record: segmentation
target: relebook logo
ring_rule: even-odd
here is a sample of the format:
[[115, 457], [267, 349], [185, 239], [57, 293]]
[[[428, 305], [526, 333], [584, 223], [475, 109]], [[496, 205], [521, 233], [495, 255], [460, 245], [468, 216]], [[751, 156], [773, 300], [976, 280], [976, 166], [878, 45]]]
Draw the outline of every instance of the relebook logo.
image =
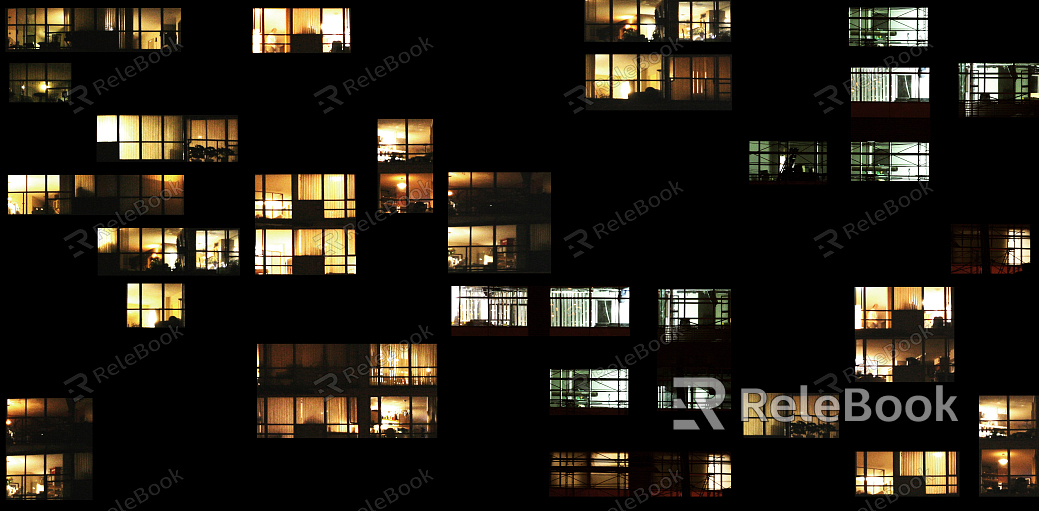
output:
[[[871, 409], [869, 405], [869, 390], [859, 388], [847, 389], [845, 395], [844, 420], [852, 422], [868, 421], [875, 414], [881, 421], [890, 422], [897, 420], [904, 414], [914, 422], [928, 421], [933, 416], [935, 421], [944, 421], [947, 413], [949, 421], [959, 421], [951, 407], [957, 396], [944, 396], [944, 385], [936, 385], [934, 399], [921, 395], [912, 396], [903, 404], [896, 396], [886, 395], [878, 398]], [[839, 418], [835, 415], [831, 416], [826, 413], [841, 409], [836, 395], [821, 395], [816, 403], [814, 417], [805, 408], [798, 411], [794, 397], [782, 394], [768, 401], [765, 391], [755, 388], [742, 390], [741, 407], [741, 422], [751, 421], [750, 411], [759, 421], [775, 420], [781, 422], [791, 422], [799, 418], [807, 422], [814, 418], [822, 422], [834, 422]], [[695, 407], [701, 409], [714, 431], [724, 429], [714, 410], [724, 399], [726, 393], [723, 384], [715, 378], [674, 378], [674, 388], [710, 388], [713, 394], [710, 398], [694, 398]], [[695, 420], [686, 420], [673, 421], [673, 430], [700, 430]], [[808, 402], [807, 385], [800, 385], [800, 403]], [[677, 398], [673, 401], [675, 410], [687, 408], [684, 402]], [[756, 402], [749, 402], [748, 397], [753, 394], [759, 398]], [[768, 404], [768, 415], [763, 409]]]

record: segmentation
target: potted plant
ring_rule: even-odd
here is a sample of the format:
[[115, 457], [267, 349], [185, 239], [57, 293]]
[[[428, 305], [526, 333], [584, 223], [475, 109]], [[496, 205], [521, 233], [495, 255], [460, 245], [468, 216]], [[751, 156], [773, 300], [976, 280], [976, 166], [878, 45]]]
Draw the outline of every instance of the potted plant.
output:
[[198, 145], [188, 147], [189, 161], [213, 162], [214, 161], [226, 162], [228, 157], [236, 154], [232, 149], [225, 147], [218, 148], [206, 147]]

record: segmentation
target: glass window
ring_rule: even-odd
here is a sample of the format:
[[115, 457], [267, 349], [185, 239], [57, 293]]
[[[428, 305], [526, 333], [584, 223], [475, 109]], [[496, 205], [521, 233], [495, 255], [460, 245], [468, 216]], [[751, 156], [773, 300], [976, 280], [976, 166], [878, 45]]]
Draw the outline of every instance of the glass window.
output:
[[380, 437], [389, 438], [435, 438], [436, 416], [436, 397], [428, 396], [374, 396], [369, 399], [372, 418], [370, 433]]
[[796, 183], [825, 183], [827, 178], [827, 143], [823, 141], [750, 141], [749, 179], [751, 183], [768, 183], [773, 182]]
[[372, 362], [371, 385], [437, 385], [437, 351], [436, 344], [404, 344], [371, 344], [370, 349], [370, 358]]
[[433, 119], [378, 119], [378, 163], [433, 163]]
[[452, 318], [451, 325], [456, 326], [481, 326], [514, 327], [527, 325], [527, 289], [522, 287], [498, 286], [452, 286]]
[[393, 173], [380, 173], [380, 210], [390, 213], [433, 213], [433, 173], [419, 173], [395, 172]]
[[551, 452], [550, 496], [557, 497], [622, 497], [628, 495], [629, 477], [629, 467], [628, 452]]
[[203, 162], [238, 162], [238, 119], [230, 118], [194, 118], [188, 119], [187, 128], [187, 136], [190, 141], [187, 148], [189, 160]]
[[185, 325], [184, 283], [128, 283], [127, 288], [127, 328], [173, 328]]
[[136, 115], [97, 115], [97, 142], [118, 142], [118, 160], [184, 160], [184, 129], [182, 116]]
[[551, 288], [551, 327], [628, 327], [628, 313], [629, 287], [607, 287], [605, 288]]
[[959, 117], [1033, 117], [1038, 115], [1035, 103], [1039, 96], [1039, 63], [959, 63]]
[[[839, 432], [839, 412], [840, 396], [836, 394], [807, 394], [803, 400], [801, 394], [766, 393], [762, 401], [759, 394], [743, 392], [742, 402], [748, 405], [743, 412], [748, 418], [743, 424], [743, 436], [767, 436], [789, 438], [838, 438]], [[777, 415], [772, 415], [773, 404], [775, 404]], [[758, 408], [762, 412], [764, 422], [758, 415]], [[833, 420], [824, 420], [820, 417], [833, 418]], [[804, 416], [810, 417], [808, 421], [803, 420]]]
[[317, 200], [322, 201], [324, 218], [342, 218], [355, 216], [354, 174], [300, 174], [298, 179], [299, 183], [299, 200]]
[[64, 103], [68, 101], [68, 94], [71, 87], [71, 63], [9, 63], [9, 102]]
[[254, 190], [254, 214], [255, 218], [278, 219], [292, 219], [292, 174], [278, 174], [262, 175], [256, 174], [254, 178], [255, 185]]
[[928, 7], [850, 7], [849, 12], [849, 45], [865, 47], [911, 46], [928, 46]]
[[317, 229], [256, 229], [256, 238], [255, 274], [356, 274], [356, 258], [353, 229]]
[[856, 455], [856, 482], [855, 495], [893, 494], [894, 482], [894, 465], [892, 452], [858, 451]]
[[[954, 224], [952, 228], [951, 251], [952, 273], [981, 274], [1012, 274], [1022, 271], [1026, 264], [1030, 263], [1030, 224]], [[988, 246], [984, 247], [986, 237]]]
[[660, 289], [658, 293], [658, 326], [662, 337], [670, 341], [715, 340], [726, 340], [726, 336], [719, 337], [719, 331], [728, 331], [730, 327], [730, 307], [731, 289]]
[[665, 57], [655, 54], [604, 54], [586, 55], [586, 86], [591, 98], [636, 99], [647, 102], [662, 100], [729, 102], [731, 98], [731, 55], [669, 56]]
[[851, 181], [881, 181], [885, 182], [896, 181], [929, 181], [929, 143], [925, 142], [851, 142]]
[[628, 369], [550, 369], [550, 407], [573, 408], [607, 408], [624, 409], [628, 408]]
[[851, 68], [851, 101], [856, 102], [929, 102], [929, 68]]
[[981, 449], [981, 496], [1033, 496], [1037, 494], [1036, 486], [1039, 481], [1036, 468], [1036, 449], [1023, 448]]
[[68, 175], [63, 176], [55, 175], [8, 175], [8, 214], [68, 214], [72, 212], [71, 204], [72, 192], [74, 185], [74, 176]]

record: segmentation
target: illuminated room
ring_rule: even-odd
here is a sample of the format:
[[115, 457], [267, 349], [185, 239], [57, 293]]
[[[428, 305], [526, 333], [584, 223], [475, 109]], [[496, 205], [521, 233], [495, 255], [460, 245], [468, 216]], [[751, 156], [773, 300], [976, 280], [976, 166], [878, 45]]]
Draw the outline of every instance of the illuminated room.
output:
[[59, 214], [70, 211], [70, 201], [72, 194], [69, 188], [68, 178], [73, 176], [45, 175], [7, 175], [8, 201], [8, 215], [31, 214]]
[[6, 426], [7, 430], [6, 451], [6, 487], [8, 500], [92, 500], [92, 442], [93, 398], [84, 398], [77, 401], [70, 398], [30, 398], [26, 399], [7, 399]]
[[[118, 274], [124, 272], [150, 271], [155, 273], [174, 272], [212, 273], [226, 275], [239, 273], [239, 231], [235, 229], [132, 228], [97, 228], [99, 274]], [[194, 243], [189, 242], [194, 237]]]
[[98, 115], [96, 128], [97, 158], [98, 162], [153, 160], [205, 162], [238, 162], [238, 120], [236, 116], [129, 115]]
[[849, 45], [855, 47], [923, 46], [928, 46], [928, 7], [849, 7]]
[[620, 498], [647, 493], [646, 487], [657, 490], [651, 497], [722, 497], [731, 489], [731, 454], [723, 451], [703, 452], [650, 452], [642, 451], [620, 452], [594, 451], [551, 452], [549, 471], [549, 497], [605, 497]]
[[255, 246], [254, 273], [260, 275], [301, 275], [356, 274], [356, 256], [353, 230], [317, 228], [301, 228], [297, 229], [255, 229]]
[[448, 271], [492, 271], [517, 269], [518, 248], [516, 244], [517, 225], [482, 225], [480, 226], [458, 226], [448, 227]]
[[856, 481], [855, 492], [856, 496], [880, 495], [893, 495], [898, 487], [899, 495], [912, 496], [958, 496], [958, 453], [953, 451], [860, 451], [855, 453], [856, 459]]
[[658, 289], [658, 337], [663, 340], [674, 341], [725, 341], [731, 339], [730, 332], [731, 324], [730, 311], [731, 289]]
[[1033, 63], [959, 63], [959, 117], [1034, 117], [1039, 115], [1039, 64]]
[[71, 87], [71, 63], [15, 63], [11, 62], [9, 66], [9, 102], [62, 103], [68, 102], [68, 94]]
[[1004, 440], [1018, 440], [1036, 442], [1039, 438], [1036, 428], [1037, 412], [1036, 395], [981, 395], [979, 399], [979, 437], [983, 439]]
[[954, 224], [951, 228], [951, 274], [1013, 274], [1024, 271], [1030, 264], [1030, 224]]
[[[436, 438], [436, 396], [373, 396], [369, 398], [362, 396], [303, 397], [257, 397], [257, 438]], [[366, 418], [361, 407], [366, 399], [369, 403], [369, 414]]]
[[[323, 344], [256, 344], [257, 385], [280, 385], [313, 386], [313, 380], [330, 372], [337, 372], [365, 363], [368, 368], [361, 376], [366, 376], [367, 386], [437, 386], [437, 344], [422, 344], [329, 345]], [[356, 373], [350, 381], [358, 382]]]
[[[758, 437], [793, 438], [839, 438], [839, 430], [840, 396], [836, 394], [806, 394], [804, 401], [799, 393], [766, 393], [763, 400], [757, 393], [743, 392], [742, 403], [748, 405], [743, 413], [749, 418], [743, 422], [743, 436]], [[779, 415], [774, 417], [771, 412], [774, 405]], [[788, 421], [779, 419], [779, 417], [794, 418]], [[833, 418], [828, 422], [819, 417]], [[764, 417], [758, 416], [758, 408], [762, 413]], [[803, 419], [802, 414], [808, 417], [807, 421]]]
[[749, 141], [750, 158], [749, 165], [749, 180], [751, 184], [776, 183], [818, 184], [827, 182], [827, 141]]
[[550, 369], [550, 414], [555, 415], [603, 415], [626, 414], [628, 407], [628, 369]]
[[253, 8], [252, 41], [252, 53], [349, 53], [351, 49], [350, 8]]
[[990, 449], [982, 448], [980, 456], [981, 474], [981, 497], [1014, 497], [1018, 496], [1033, 497], [1039, 496], [1036, 455], [1037, 449], [1033, 448], [1004, 448]]
[[379, 175], [380, 203], [380, 210], [387, 213], [433, 213], [433, 173], [387, 172], [380, 171]]
[[8, 50], [47, 50], [98, 51], [179, 49], [182, 13], [182, 8], [8, 8]]
[[433, 163], [433, 119], [378, 119], [377, 125], [378, 139], [378, 163]]
[[649, 103], [663, 101], [681, 101], [697, 103], [724, 103], [724, 109], [731, 109], [732, 94], [731, 55], [676, 55], [665, 57], [658, 54], [585, 54], [585, 82], [588, 98], [595, 99], [636, 100]]
[[527, 335], [527, 288], [511, 286], [451, 286], [451, 322], [453, 335]]
[[953, 313], [954, 292], [952, 287], [856, 287], [854, 305], [856, 379], [860, 382], [950, 382], [955, 380], [955, 347]]
[[639, 42], [662, 41], [668, 38], [686, 41], [731, 41], [731, 1], [623, 0], [586, 0], [585, 5], [585, 42]]
[[587, 287], [583, 288], [550, 288], [550, 335], [629, 335], [629, 311], [630, 291], [628, 287]]
[[291, 220], [295, 209], [297, 220], [305, 222], [321, 219], [346, 218], [355, 216], [356, 207], [355, 198], [355, 176], [351, 174], [255, 174], [254, 179], [254, 215], [255, 219], [278, 220]]
[[856, 141], [851, 143], [851, 182], [908, 182], [929, 181], [929, 142]]
[[953, 287], [856, 287], [854, 304], [855, 314], [855, 329], [890, 329], [914, 331], [917, 325], [921, 325], [925, 329], [951, 327], [953, 318]]
[[109, 214], [117, 210], [121, 212], [132, 211], [138, 215], [184, 215], [184, 175], [8, 175], [8, 214]]
[[186, 325], [185, 318], [185, 302], [184, 283], [127, 283], [127, 292], [126, 315], [128, 328], [173, 328]]

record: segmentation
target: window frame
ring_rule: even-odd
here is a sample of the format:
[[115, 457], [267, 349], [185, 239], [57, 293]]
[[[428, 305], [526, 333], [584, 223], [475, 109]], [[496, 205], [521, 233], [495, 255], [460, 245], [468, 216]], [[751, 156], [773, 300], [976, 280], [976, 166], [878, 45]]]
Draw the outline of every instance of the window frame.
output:
[[[749, 143], [749, 182], [754, 183], [783, 182], [790, 183], [819, 182], [825, 183], [827, 179], [827, 141], [754, 141]], [[787, 169], [788, 159], [793, 150], [797, 151], [791, 167]], [[816, 169], [794, 173], [797, 167]]]
[[[527, 309], [529, 297], [527, 287], [507, 286], [451, 286], [452, 298], [452, 316], [451, 325], [459, 327], [482, 327], [487, 326], [508, 328], [513, 327], [527, 327]], [[502, 296], [487, 296], [486, 293], [502, 293]], [[471, 296], [477, 292], [482, 292], [485, 296]]]
[[[897, 141], [851, 141], [851, 182], [920, 182], [929, 181], [929, 142]], [[899, 169], [907, 169], [906, 173], [895, 174]], [[882, 163], [886, 160], [887, 164]]]
[[[127, 328], [163, 328], [167, 326], [171, 328], [186, 326], [186, 290], [188, 286], [184, 283], [164, 282], [132, 282], [127, 284], [126, 316], [127, 322]], [[180, 308], [166, 308], [165, 306], [157, 308], [145, 308], [143, 298], [145, 285], [159, 285], [162, 304], [163, 306], [167, 297], [167, 287], [180, 286]], [[136, 312], [138, 322], [143, 321], [144, 311], [158, 311], [159, 323], [166, 323], [166, 325], [158, 326], [146, 326], [139, 322], [136, 326], [130, 324], [131, 312]], [[135, 309], [130, 306], [129, 286], [137, 285], [138, 305]], [[178, 325], [168, 325], [169, 318], [175, 316], [180, 320]]]
[[[322, 53], [349, 53], [351, 48], [351, 25], [350, 8], [252, 8], [253, 12], [252, 41], [251, 53], [292, 53], [292, 35], [310, 35], [306, 33], [296, 33], [294, 26], [294, 17], [297, 9], [318, 9], [319, 23], [317, 34], [322, 36]], [[281, 34], [266, 31], [266, 19], [268, 9], [285, 9], [285, 32]], [[325, 35], [324, 30], [331, 21], [326, 21], [325, 17], [328, 10], [339, 10], [343, 24], [337, 28], [342, 32], [332, 32]], [[341, 51], [335, 51], [335, 36], [342, 36], [341, 45]]]
[[[630, 287], [552, 287], [549, 294], [550, 308], [550, 328], [630, 328]], [[627, 321], [611, 321], [603, 326], [599, 322], [592, 324], [593, 315], [597, 315], [597, 308], [595, 304], [599, 301], [605, 301], [616, 304], [614, 316], [618, 319], [627, 319]], [[573, 305], [577, 305], [581, 302], [587, 302], [587, 316], [584, 320], [573, 314], [569, 314], [570, 320], [563, 321], [562, 311], [564, 304], [563, 300], [567, 300]], [[587, 296], [556, 296], [557, 293], [565, 291], [575, 291], [580, 292], [587, 289]], [[605, 293], [616, 292], [616, 297], [595, 296], [596, 292]]]
[[[889, 17], [892, 9], [902, 9], [898, 7], [849, 7], [849, 33], [849, 47], [912, 47], [929, 46], [928, 31], [928, 7], [910, 7], [910, 11], [901, 16]], [[882, 39], [870, 39], [861, 35], [864, 30], [872, 32], [882, 31], [891, 32], [893, 27], [895, 32], [910, 32], [916, 36], [905, 40], [897, 39], [893, 43], [887, 37], [891, 34], [885, 34]], [[872, 27], [875, 20], [881, 23], [894, 23], [896, 26], [885, 29]], [[880, 21], [877, 16], [879, 10], [884, 10], [883, 18], [887, 21]]]
[[[9, 62], [9, 90], [22, 93], [9, 95], [9, 103], [66, 103], [71, 86], [72, 64], [67, 62]], [[43, 86], [43, 92], [37, 92], [35, 87], [30, 85], [38, 83]], [[29, 76], [40, 76], [40, 66], [42, 66], [42, 79], [34, 79]], [[46, 101], [35, 101], [39, 93]], [[57, 97], [53, 95], [52, 91], [58, 91]], [[22, 99], [15, 101], [14, 98], [26, 98], [29, 100]], [[15, 76], [24, 76], [24, 78], [15, 78]]]
[[[255, 238], [256, 244], [254, 258], [254, 273], [260, 275], [293, 275], [293, 259], [297, 257], [306, 257], [321, 256], [323, 260], [324, 275], [341, 274], [356, 274], [356, 250], [354, 238], [354, 229], [311, 227], [260, 227], [255, 229]], [[267, 231], [288, 231], [290, 234], [292, 250], [290, 255], [270, 256], [266, 255]], [[318, 236], [321, 240], [320, 254], [301, 254], [304, 249], [298, 241], [301, 231], [320, 231]], [[268, 264], [270, 258], [290, 259], [288, 264]], [[270, 273], [267, 268], [288, 268], [288, 272], [280, 273]], [[327, 253], [329, 245], [334, 249], [332, 254]], [[345, 245], [337, 240], [341, 238], [346, 239]], [[338, 253], [340, 248], [343, 253]]]

